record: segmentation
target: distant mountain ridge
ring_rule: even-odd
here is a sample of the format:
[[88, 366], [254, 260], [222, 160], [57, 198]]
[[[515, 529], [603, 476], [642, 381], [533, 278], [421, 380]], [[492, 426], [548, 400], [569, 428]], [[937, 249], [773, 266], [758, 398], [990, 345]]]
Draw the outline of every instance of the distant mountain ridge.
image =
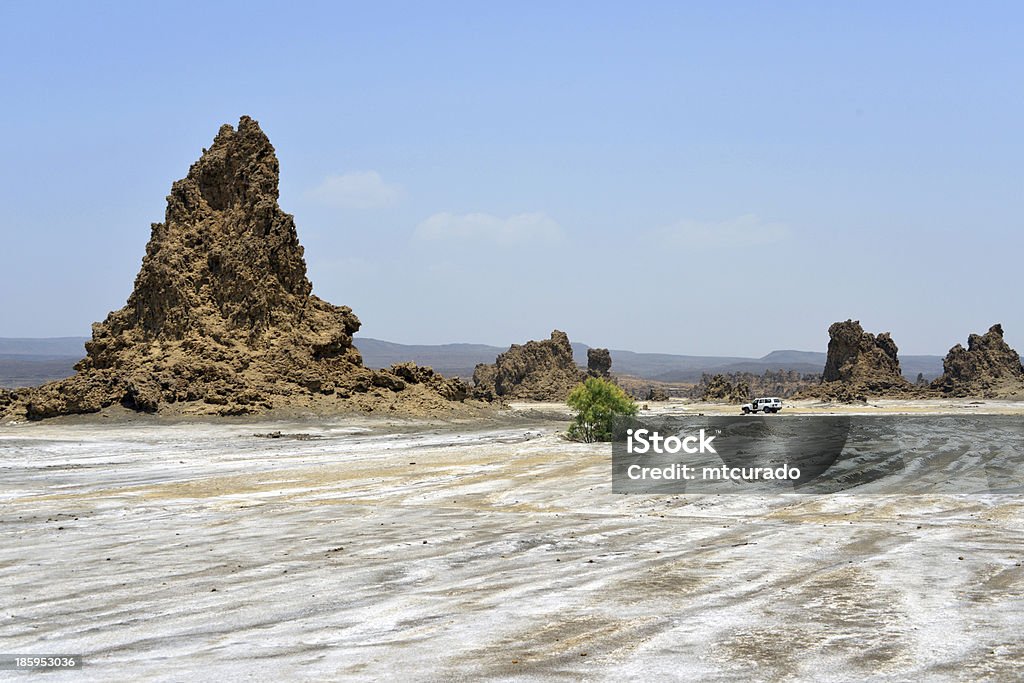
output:
[[475, 366], [480, 363], [493, 363], [497, 355], [507, 350], [509, 347], [498, 347], [481, 344], [457, 343], [434, 345], [408, 345], [370, 338], [357, 336], [354, 341], [363, 358], [364, 365], [371, 368], [384, 368], [393, 364], [412, 360], [419, 365], [428, 366], [446, 376], [471, 377]]
[[[703, 373], [749, 372], [762, 375], [767, 370], [791, 370], [803, 373], [821, 373], [827, 355], [823, 352], [791, 350], [775, 350], [760, 358], [725, 356], [704, 356], [658, 353], [644, 353], [612, 349], [612, 372], [660, 381], [684, 383], [698, 382]], [[61, 337], [57, 338], [0, 338], [0, 387], [30, 386], [73, 375], [73, 365], [85, 355], [84, 347], [87, 337]], [[482, 344], [460, 343], [429, 345], [410, 345], [357, 336], [354, 341], [367, 367], [380, 368], [410, 360], [433, 368], [444, 375], [469, 378], [478, 363], [493, 363], [496, 357], [509, 348]], [[903, 374], [912, 381], [921, 373], [929, 380], [942, 374], [942, 356], [910, 355], [899, 357]], [[574, 359], [581, 366], [586, 366], [588, 344], [572, 343]]]
[[17, 338], [0, 338], [0, 356], [46, 356], [57, 357], [76, 356], [80, 358], [85, 356], [84, 343], [90, 339], [86, 337]]
[[[826, 352], [790, 350], [775, 350], [760, 358], [725, 356], [704, 356], [658, 353], [646, 353], [611, 349], [613, 372], [668, 382], [697, 382], [703, 373], [751, 372], [762, 375], [765, 371], [792, 370], [802, 373], [821, 373], [824, 367]], [[393, 363], [409, 360], [432, 367], [443, 374], [470, 377], [477, 363], [493, 363], [495, 357], [509, 348], [480, 344], [457, 343], [434, 345], [407, 345], [370, 338], [357, 338], [355, 344], [362, 354], [365, 364], [370, 367], [385, 367]], [[942, 356], [909, 355], [900, 359], [903, 373], [912, 381], [922, 372], [927, 380], [942, 375]], [[574, 359], [578, 365], [586, 367], [588, 344], [572, 343]]]

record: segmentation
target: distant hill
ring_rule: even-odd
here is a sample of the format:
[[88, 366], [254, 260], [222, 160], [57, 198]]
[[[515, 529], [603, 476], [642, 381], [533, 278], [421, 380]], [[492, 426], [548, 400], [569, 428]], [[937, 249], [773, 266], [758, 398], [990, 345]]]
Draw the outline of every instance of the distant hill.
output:
[[78, 360], [85, 356], [84, 342], [88, 341], [88, 337], [53, 337], [51, 338], [0, 338], [0, 356], [40, 356], [63, 357], [75, 356]]
[[[677, 375], [680, 379], [668, 379], [663, 381], [689, 381], [693, 378], [699, 379], [701, 372], [709, 368], [752, 360], [739, 357], [697, 356], [655, 353], [641, 353], [625, 350], [610, 350], [612, 358], [612, 371], [649, 379], [661, 379], [666, 375]], [[578, 364], [586, 367], [587, 359], [587, 344], [573, 344], [575, 358]]]
[[412, 361], [420, 365], [429, 366], [444, 375], [466, 377], [471, 377], [475, 366], [480, 363], [493, 363], [499, 353], [506, 351], [508, 347], [497, 347], [480, 344], [458, 343], [435, 345], [406, 345], [365, 337], [355, 337], [354, 344], [362, 355], [365, 366], [376, 369], [407, 361]]
[[11, 388], [31, 386], [37, 386], [53, 380], [64, 378], [74, 374], [74, 365], [84, 354], [77, 356], [36, 356], [0, 354], [0, 388]]
[[[613, 372], [671, 383], [687, 383], [699, 381], [702, 374], [741, 372], [762, 374], [766, 371], [790, 370], [802, 373], [821, 373], [825, 365], [826, 353], [794, 350], [775, 350], [760, 358], [679, 355], [675, 354], [641, 353], [622, 350], [611, 350]], [[902, 373], [913, 382], [921, 372], [928, 381], [942, 375], [942, 356], [909, 355], [900, 357]], [[573, 344], [575, 358], [578, 364], [586, 366], [586, 344]]]
[[901, 368], [902, 374], [910, 380], [915, 381], [918, 374], [923, 374], [924, 378], [929, 381], [943, 375], [943, 362], [944, 358], [940, 356], [922, 355], [899, 355], [899, 360]]
[[[767, 370], [794, 370], [801, 373], [821, 373], [825, 362], [825, 353], [793, 350], [775, 350], [760, 358], [721, 356], [698, 356], [611, 350], [613, 372], [672, 383], [698, 382], [702, 373], [748, 372], [762, 374]], [[84, 356], [84, 337], [56, 338], [0, 338], [0, 387], [33, 386], [74, 374], [73, 365]], [[459, 343], [432, 345], [410, 345], [357, 336], [355, 342], [367, 367], [380, 369], [406, 360], [431, 367], [445, 375], [470, 378], [477, 363], [493, 363], [496, 356], [509, 348], [479, 344]], [[942, 374], [942, 358], [938, 356], [900, 356], [903, 373], [912, 382], [920, 372], [929, 380]], [[587, 344], [573, 343], [573, 351], [577, 365], [586, 366]]]
[[776, 363], [781, 365], [802, 364], [816, 365], [823, 369], [826, 359], [826, 353], [822, 352], [787, 350], [775, 350], [757, 360], [761, 362], [770, 363]]
[[702, 374], [752, 373], [760, 375], [767, 371], [785, 370], [798, 372], [802, 374], [820, 374], [824, 368], [826, 357], [825, 352], [816, 352], [789, 350], [775, 350], [758, 359], [749, 358], [729, 359], [722, 363], [712, 362], [698, 368], [679, 368], [662, 374], [655, 378], [665, 382], [692, 382], [699, 381]]
[[72, 366], [85, 356], [84, 344], [87, 338], [81, 337], [61, 337], [59, 338], [0, 338], [0, 387], [7, 388], [38, 385], [75, 374]]

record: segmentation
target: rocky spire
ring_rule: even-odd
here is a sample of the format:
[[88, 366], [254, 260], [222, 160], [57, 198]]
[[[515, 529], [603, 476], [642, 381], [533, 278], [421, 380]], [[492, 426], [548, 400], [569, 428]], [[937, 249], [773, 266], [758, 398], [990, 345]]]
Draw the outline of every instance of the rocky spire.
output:
[[530, 341], [523, 345], [513, 344], [508, 350], [497, 357], [495, 364], [480, 364], [476, 366], [473, 376], [475, 396], [486, 400], [503, 399], [525, 399], [551, 401], [565, 400], [571, 390], [585, 378], [585, 374], [575, 363], [572, 349], [567, 333], [555, 329], [548, 340]]
[[837, 322], [830, 326], [829, 331], [830, 340], [828, 346], [826, 362], [823, 374], [823, 381], [828, 382], [840, 381], [857, 384], [867, 384], [880, 388], [905, 384], [906, 380], [902, 377], [898, 357], [898, 348], [888, 332], [876, 335], [865, 332], [858, 321], [848, 320], [844, 322]]
[[[183, 339], [191, 333], [226, 335], [257, 345], [266, 331], [299, 327], [312, 290], [293, 218], [278, 207], [279, 165], [273, 147], [255, 120], [242, 116], [237, 131], [228, 125], [222, 126], [212, 145], [190, 169], [186, 177], [173, 183], [163, 223], [152, 225], [152, 232], [134, 290], [125, 307], [109, 316], [98, 337], [135, 330], [148, 339]], [[338, 314], [338, 326], [357, 331], [359, 322], [349, 312]]]
[[969, 334], [967, 349], [959, 344], [952, 347], [944, 360], [944, 374], [932, 383], [934, 388], [952, 396], [970, 396], [999, 397], [1024, 395], [1024, 371], [1019, 354], [1004, 341], [1002, 327], [997, 322], [983, 335]]
[[333, 305], [313, 295], [293, 217], [278, 207], [279, 164], [273, 147], [255, 120], [243, 115], [237, 129], [225, 124], [185, 177], [173, 183], [163, 223], [154, 224], [141, 267], [126, 306], [109, 314], [104, 322], [95, 324], [76, 376], [30, 391], [24, 410], [32, 418], [99, 410], [116, 402], [137, 410], [154, 411], [174, 406], [177, 412], [237, 414], [277, 407], [302, 406], [348, 399], [365, 408], [382, 403], [393, 407], [416, 393], [419, 404], [464, 398], [466, 387], [456, 380], [446, 380], [428, 369], [405, 364], [384, 372], [365, 369], [352, 340], [361, 323], [348, 307]]
[[830, 338], [821, 384], [801, 391], [800, 396], [843, 401], [862, 400], [871, 395], [879, 396], [884, 395], [906, 396], [914, 387], [902, 376], [898, 358], [898, 348], [889, 333], [872, 334], [864, 331], [859, 321], [848, 320], [832, 324], [828, 330]]
[[587, 348], [588, 367], [588, 375], [596, 377], [608, 378], [610, 375], [610, 370], [612, 363], [610, 352], [607, 348]]

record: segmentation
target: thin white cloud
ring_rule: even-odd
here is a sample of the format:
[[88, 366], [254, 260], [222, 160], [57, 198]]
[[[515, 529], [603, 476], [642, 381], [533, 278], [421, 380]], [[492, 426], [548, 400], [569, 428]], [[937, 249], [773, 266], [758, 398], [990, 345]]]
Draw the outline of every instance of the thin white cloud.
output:
[[745, 214], [735, 218], [719, 221], [704, 222], [689, 220], [682, 220], [657, 231], [664, 242], [673, 246], [697, 248], [698, 247], [742, 247], [763, 245], [780, 242], [789, 239], [792, 235], [792, 230], [783, 223], [765, 221], [753, 214]]
[[422, 240], [454, 240], [491, 242], [504, 245], [547, 243], [560, 241], [565, 233], [559, 224], [543, 212], [523, 213], [504, 218], [484, 213], [454, 214], [442, 211], [431, 216], [419, 224], [415, 230], [415, 236]]
[[327, 205], [339, 208], [368, 209], [388, 206], [398, 201], [402, 193], [401, 186], [386, 183], [378, 172], [370, 170], [350, 172], [345, 174], [328, 176], [320, 185], [307, 192], [307, 196], [314, 200]]

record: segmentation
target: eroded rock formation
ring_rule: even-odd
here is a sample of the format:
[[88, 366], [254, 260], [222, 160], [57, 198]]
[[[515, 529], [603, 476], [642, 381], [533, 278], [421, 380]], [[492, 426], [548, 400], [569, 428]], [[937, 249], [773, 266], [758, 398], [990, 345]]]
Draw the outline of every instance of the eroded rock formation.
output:
[[700, 384], [695, 389], [698, 398], [705, 401], [720, 401], [728, 403], [744, 403], [752, 398], [749, 383], [737, 377], [727, 377], [721, 374], [710, 376], [705, 373], [702, 377]]
[[610, 352], [607, 348], [588, 348], [587, 352], [588, 366], [587, 371], [590, 376], [606, 378], [610, 377], [610, 370], [612, 363]]
[[703, 400], [723, 400], [734, 403], [743, 403], [755, 397], [774, 397], [789, 398], [806, 389], [815, 387], [821, 383], [821, 374], [801, 373], [791, 370], [766, 370], [762, 375], [748, 372], [736, 372], [711, 375], [704, 373], [700, 381], [690, 392], [691, 397]]
[[898, 348], [888, 333], [873, 334], [865, 332], [858, 321], [849, 320], [832, 324], [829, 329], [830, 340], [821, 384], [802, 391], [799, 395], [841, 401], [863, 401], [869, 396], [909, 396], [919, 391], [902, 376], [898, 359]]
[[648, 391], [643, 400], [654, 402], [662, 402], [670, 400], [670, 394], [665, 388], [658, 386], [652, 386]]
[[567, 334], [555, 329], [548, 340], [530, 341], [523, 345], [513, 344], [509, 350], [499, 355], [494, 364], [480, 364], [476, 366], [473, 377], [474, 385], [474, 396], [485, 400], [506, 399], [526, 399], [542, 401], [564, 401], [571, 390], [585, 378], [585, 373], [574, 363], [572, 350]]
[[15, 405], [18, 399], [19, 393], [26, 390], [13, 391], [0, 388], [0, 416], [4, 415], [9, 410]]
[[19, 405], [29, 419], [92, 412], [117, 403], [139, 411], [156, 412], [172, 406], [190, 413], [242, 414], [273, 408], [347, 400], [349, 408], [364, 409], [401, 404], [428, 408], [464, 397], [467, 389], [461, 381], [445, 379], [428, 368], [403, 365], [379, 372], [364, 368], [352, 337], [361, 324], [349, 307], [332, 305], [313, 294], [293, 217], [278, 207], [279, 164], [273, 147], [255, 120], [242, 116], [237, 130], [226, 124], [184, 178], [172, 184], [164, 222], [155, 224], [128, 304], [94, 326], [86, 357], [76, 365], [77, 375], [31, 391]]
[[951, 348], [944, 360], [944, 374], [932, 383], [933, 388], [947, 395], [960, 397], [971, 396], [998, 398], [1024, 395], [1024, 371], [1019, 354], [1004, 341], [1001, 324], [995, 324], [983, 335], [971, 334], [968, 339], [968, 348], [958, 344]]

